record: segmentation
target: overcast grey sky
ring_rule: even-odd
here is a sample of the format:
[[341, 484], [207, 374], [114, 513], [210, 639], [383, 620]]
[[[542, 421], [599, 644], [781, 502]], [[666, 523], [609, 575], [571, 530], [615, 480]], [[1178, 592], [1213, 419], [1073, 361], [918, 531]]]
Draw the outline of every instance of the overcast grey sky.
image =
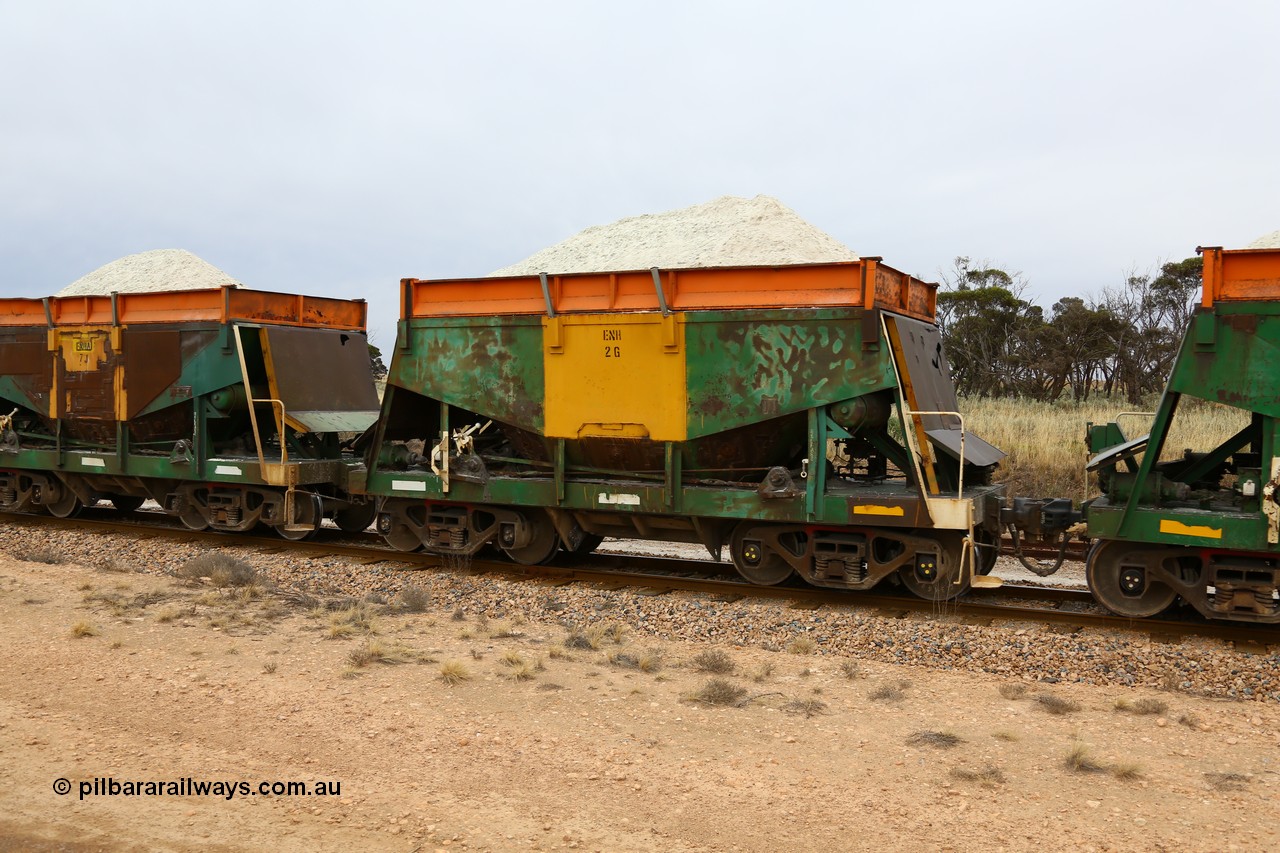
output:
[[1280, 226], [1280, 3], [1273, 2], [743, 2], [367, 2], [116, 2], [0, 1], [0, 293], [41, 297], [119, 256], [156, 248], [186, 248], [253, 287], [368, 298], [379, 344], [392, 343], [398, 278], [483, 275], [596, 223], [703, 202], [721, 195], [771, 194], [855, 250], [932, 280], [960, 254], [996, 261], [1027, 276], [1041, 304], [1119, 282], [1127, 271], [1191, 255], [1197, 244], [1238, 247]]

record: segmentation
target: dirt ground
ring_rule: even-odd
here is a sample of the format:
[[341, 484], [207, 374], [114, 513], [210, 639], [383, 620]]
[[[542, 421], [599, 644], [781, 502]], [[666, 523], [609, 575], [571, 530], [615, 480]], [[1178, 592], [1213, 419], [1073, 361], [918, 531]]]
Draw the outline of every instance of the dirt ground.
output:
[[[4, 557], [0, 567], [0, 851], [245, 850], [253, 849], [713, 851], [842, 850], [1274, 850], [1280, 847], [1275, 817], [1280, 765], [1280, 713], [1274, 704], [1213, 701], [1172, 693], [1059, 684], [1027, 686], [1025, 696], [993, 677], [797, 653], [728, 647], [727, 707], [692, 702], [714, 676], [693, 665], [704, 646], [634, 639], [610, 624], [573, 639], [558, 625], [453, 619], [449, 612], [333, 611], [274, 595], [78, 565], [22, 562]], [[129, 782], [339, 782], [338, 795], [88, 795], [95, 778]], [[467, 678], [449, 686], [444, 671]]]

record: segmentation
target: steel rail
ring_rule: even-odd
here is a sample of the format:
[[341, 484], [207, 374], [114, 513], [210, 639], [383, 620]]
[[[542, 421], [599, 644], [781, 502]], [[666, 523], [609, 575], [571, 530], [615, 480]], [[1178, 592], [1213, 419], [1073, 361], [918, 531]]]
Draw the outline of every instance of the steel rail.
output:
[[1243, 644], [1255, 651], [1280, 644], [1280, 627], [1210, 621], [1197, 617], [1186, 619], [1152, 618], [1136, 620], [1111, 614], [1100, 608], [1085, 589], [1008, 584], [996, 589], [975, 590], [957, 599], [939, 602], [879, 590], [853, 592], [806, 586], [757, 586], [738, 577], [729, 564], [635, 555], [593, 554], [571, 565], [527, 566], [496, 559], [474, 558], [462, 566], [449, 558], [421, 552], [403, 552], [382, 546], [340, 541], [346, 539], [380, 541], [380, 537], [326, 530], [324, 539], [293, 541], [274, 536], [234, 535], [210, 531], [194, 531], [177, 524], [154, 523], [170, 520], [157, 512], [155, 521], [118, 518], [114, 510], [101, 510], [102, 518], [95, 518], [93, 509], [78, 517], [63, 519], [22, 514], [1, 514], [5, 520], [28, 526], [41, 525], [214, 543], [223, 547], [249, 547], [271, 552], [288, 551], [350, 557], [365, 564], [397, 563], [420, 569], [439, 568], [505, 576], [517, 581], [552, 581], [606, 585], [615, 589], [634, 588], [660, 593], [675, 591], [702, 592], [731, 602], [747, 598], [789, 601], [800, 610], [824, 606], [879, 609], [899, 618], [912, 614], [956, 617], [984, 625], [996, 620], [1024, 620], [1064, 626], [1140, 632], [1162, 642], [1176, 642], [1187, 636], [1206, 637]]

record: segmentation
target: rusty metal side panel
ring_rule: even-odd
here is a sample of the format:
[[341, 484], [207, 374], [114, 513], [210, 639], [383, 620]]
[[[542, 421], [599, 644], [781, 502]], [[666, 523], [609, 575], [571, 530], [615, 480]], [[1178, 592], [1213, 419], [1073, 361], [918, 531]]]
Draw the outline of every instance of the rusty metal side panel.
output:
[[[48, 351], [47, 336], [45, 328], [33, 329], [11, 329], [0, 334], [0, 397], [10, 401], [15, 405], [25, 406], [43, 415], [48, 413], [54, 361], [53, 354]], [[5, 410], [0, 415], [7, 415], [10, 410]]]
[[130, 328], [123, 331], [124, 385], [126, 393], [126, 417], [131, 420], [158, 396], [175, 384], [182, 372], [182, 332], [177, 329], [148, 329]]
[[688, 438], [695, 439], [897, 386], [887, 347], [880, 344], [878, 326], [871, 326], [875, 339], [863, 341], [862, 309], [772, 310], [768, 311], [702, 312], [686, 314], [685, 332], [688, 366]]
[[237, 289], [228, 290], [228, 319], [255, 321], [264, 323], [365, 331], [367, 304], [359, 301]]
[[540, 435], [544, 429], [544, 361], [543, 328], [540, 318], [507, 316], [401, 321], [399, 333], [400, 340], [387, 383]]
[[363, 334], [324, 329], [265, 327], [260, 331], [264, 337], [264, 352], [272, 394], [283, 402], [290, 425], [297, 429], [316, 432], [346, 431], [362, 431], [376, 420], [379, 404], [372, 373], [367, 341]]

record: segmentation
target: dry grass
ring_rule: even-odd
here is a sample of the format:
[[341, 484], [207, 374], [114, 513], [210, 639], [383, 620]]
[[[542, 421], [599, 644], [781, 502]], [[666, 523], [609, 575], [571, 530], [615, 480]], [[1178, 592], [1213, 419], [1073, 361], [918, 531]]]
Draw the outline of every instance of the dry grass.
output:
[[526, 663], [522, 663], [511, 667], [503, 673], [509, 679], [518, 683], [528, 681], [535, 678], [535, 669]]
[[722, 678], [712, 678], [690, 697], [693, 701], [712, 706], [730, 706], [736, 704], [746, 696], [746, 690]]
[[992, 736], [996, 739], [1007, 742], [1016, 742], [1021, 739], [1017, 734], [1006, 730], [1001, 730], [993, 733]]
[[100, 630], [90, 623], [81, 621], [71, 627], [71, 636], [80, 638], [96, 636], [100, 634]]
[[567, 650], [563, 645], [557, 645], [549, 648], [547, 652], [548, 656], [552, 659], [572, 659]]
[[277, 671], [278, 665], [275, 661], [271, 661], [264, 664], [262, 668], [262, 672], [269, 675], [273, 674]]
[[1003, 698], [1011, 700], [1018, 700], [1024, 698], [1027, 694], [1029, 689], [1026, 684], [1018, 683], [1007, 683], [999, 685], [999, 693]]
[[718, 649], [708, 649], [698, 653], [690, 661], [690, 665], [698, 671], [715, 674], [732, 674], [736, 669], [736, 664], [724, 650]]
[[375, 663], [388, 664], [388, 665], [405, 663], [415, 657], [405, 649], [387, 646], [376, 640], [369, 640], [349, 653], [347, 659], [351, 666], [357, 668], [363, 668]]
[[1051, 694], [1045, 693], [1036, 696], [1035, 701], [1048, 713], [1056, 715], [1065, 715], [1081, 710], [1081, 706], [1075, 701]]
[[1177, 720], [1180, 724], [1195, 729], [1200, 728], [1201, 722], [1200, 718], [1196, 714], [1189, 712], [1180, 715]]
[[[967, 428], [1007, 453], [995, 478], [1008, 484], [1011, 495], [1032, 496], [1057, 495], [1081, 499], [1085, 492], [1084, 469], [1087, 453], [1084, 441], [1086, 422], [1101, 424], [1114, 421], [1121, 412], [1139, 409], [1154, 411], [1156, 401], [1136, 407], [1122, 400], [1092, 399], [1081, 405], [1066, 400], [1054, 404], [1015, 399], [961, 399]], [[1238, 409], [1185, 398], [1181, 403], [1165, 446], [1167, 458], [1179, 457], [1184, 448], [1211, 449], [1246, 425], [1250, 415]], [[1150, 429], [1151, 417], [1124, 417], [1119, 423], [1129, 438], [1137, 437]]]
[[786, 650], [789, 654], [804, 655], [813, 654], [818, 648], [817, 643], [812, 639], [805, 636], [795, 638], [788, 643]]
[[775, 665], [769, 662], [766, 662], [761, 664], [751, 676], [752, 680], [757, 683], [762, 683], [772, 677], [775, 671]]
[[860, 664], [855, 661], [846, 660], [841, 662], [840, 667], [842, 673], [847, 680], [856, 680], [864, 676]]
[[1107, 769], [1094, 759], [1088, 746], [1082, 743], [1076, 742], [1064, 757], [1063, 763], [1066, 768], [1074, 772], [1099, 772]]
[[527, 665], [525, 658], [518, 652], [513, 650], [509, 650], [502, 655], [499, 659], [499, 663], [508, 667], [523, 667]]
[[398, 593], [397, 600], [400, 608], [406, 612], [415, 613], [425, 612], [429, 609], [431, 601], [431, 594], [427, 588], [414, 584], [408, 584]]
[[913, 733], [906, 740], [906, 744], [914, 746], [930, 746], [945, 749], [951, 748], [963, 742], [962, 738], [950, 731], [940, 731], [924, 730]]
[[989, 765], [976, 770], [965, 768], [954, 768], [949, 772], [951, 777], [961, 781], [976, 782], [984, 787], [992, 788], [1007, 781], [1005, 775], [999, 768]]
[[1143, 771], [1141, 765], [1134, 763], [1122, 762], [1111, 766], [1110, 770], [1114, 776], [1118, 779], [1126, 781], [1133, 781], [1143, 778]]
[[449, 686], [455, 686], [471, 679], [471, 675], [463, 663], [459, 661], [448, 661], [441, 666], [439, 673], [440, 680]]
[[174, 621], [181, 615], [182, 611], [174, 607], [168, 607], [157, 612], [155, 616], [156, 621], [160, 623], [169, 623]]
[[1124, 698], [1117, 699], [1114, 704], [1115, 711], [1125, 713], [1131, 713], [1137, 715], [1162, 715], [1168, 711], [1168, 704], [1162, 700], [1145, 697], [1132, 702]]
[[326, 635], [331, 639], [340, 639], [359, 634], [373, 635], [377, 633], [377, 625], [372, 605], [364, 602], [357, 602], [341, 610], [329, 614]]
[[19, 555], [14, 555], [19, 559], [26, 562], [37, 563], [49, 565], [61, 565], [67, 562], [66, 558], [61, 552], [54, 549], [46, 548], [38, 548]]

